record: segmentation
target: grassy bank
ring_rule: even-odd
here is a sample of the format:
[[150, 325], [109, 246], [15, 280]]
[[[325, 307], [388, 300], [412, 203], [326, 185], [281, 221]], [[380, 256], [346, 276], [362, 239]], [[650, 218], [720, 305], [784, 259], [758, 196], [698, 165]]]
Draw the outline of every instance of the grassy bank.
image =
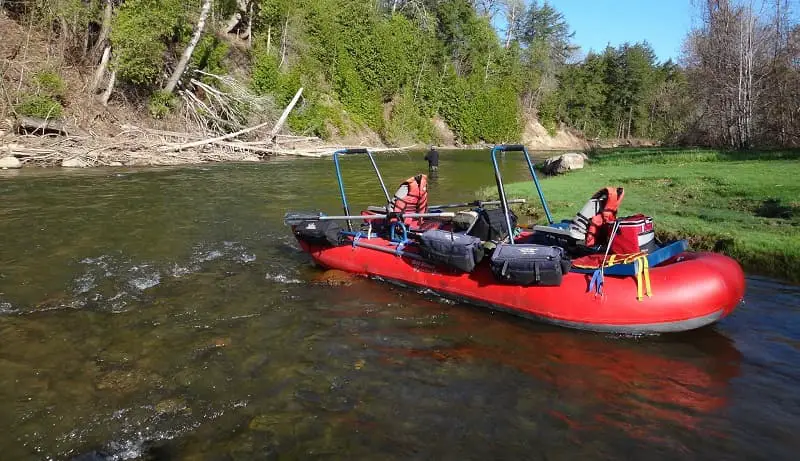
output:
[[[571, 219], [593, 193], [604, 186], [620, 186], [625, 188], [625, 197], [620, 210], [622, 216], [641, 212], [653, 216], [660, 239], [686, 238], [694, 250], [714, 250], [736, 258], [747, 271], [777, 277], [794, 282], [800, 282], [800, 157], [800, 151], [730, 152], [707, 150], [643, 149], [618, 149], [595, 152], [586, 168], [563, 176], [544, 179], [541, 184], [555, 220]], [[526, 210], [542, 222], [543, 214], [531, 182], [508, 185], [509, 197], [528, 197], [531, 207]], [[482, 196], [496, 195], [496, 191], [488, 189], [480, 192]]]

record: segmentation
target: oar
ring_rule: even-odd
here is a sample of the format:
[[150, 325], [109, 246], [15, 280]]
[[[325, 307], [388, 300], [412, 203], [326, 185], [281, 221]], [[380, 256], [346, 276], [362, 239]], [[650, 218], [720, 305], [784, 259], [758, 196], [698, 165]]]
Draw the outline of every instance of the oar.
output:
[[[441, 205], [437, 205], [429, 206], [429, 209], [433, 210], [445, 208], [473, 207], [481, 207], [485, 205], [498, 205], [502, 203], [499, 201], [485, 201], [477, 200], [477, 201], [465, 203], [461, 203]], [[526, 199], [513, 199], [508, 201], [508, 203], [526, 203]]]
[[[387, 219], [388, 215], [384, 214], [362, 215], [324, 216], [317, 214], [291, 213], [287, 213], [284, 218], [285, 225], [297, 225], [304, 221], [318, 221], [341, 220], [376, 220]], [[400, 214], [392, 215], [392, 217], [403, 218], [452, 218], [456, 215], [453, 213], [410, 213], [406, 214]]]

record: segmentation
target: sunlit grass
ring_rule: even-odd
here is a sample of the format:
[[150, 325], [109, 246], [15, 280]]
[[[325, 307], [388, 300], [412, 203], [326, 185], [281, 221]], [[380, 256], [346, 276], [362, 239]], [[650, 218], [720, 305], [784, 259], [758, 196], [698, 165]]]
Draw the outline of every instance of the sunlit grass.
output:
[[[731, 153], [709, 150], [639, 149], [606, 151], [594, 154], [587, 168], [563, 176], [543, 179], [541, 184], [555, 220], [571, 219], [595, 191], [606, 186], [625, 187], [625, 196], [620, 209], [621, 216], [642, 212], [653, 217], [659, 236], [663, 239], [686, 238], [695, 250], [714, 250], [736, 258], [749, 271], [800, 282], [800, 151], [788, 151]], [[543, 222], [543, 213], [532, 182], [507, 185], [508, 197], [529, 197], [529, 206], [525, 211], [534, 216], [537, 222]], [[496, 191], [491, 188], [481, 191], [481, 196], [496, 196]]]

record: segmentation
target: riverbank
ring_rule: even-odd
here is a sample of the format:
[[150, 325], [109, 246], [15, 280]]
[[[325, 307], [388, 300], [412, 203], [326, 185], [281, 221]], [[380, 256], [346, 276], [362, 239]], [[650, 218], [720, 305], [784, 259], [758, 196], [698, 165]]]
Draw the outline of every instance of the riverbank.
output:
[[[0, 130], [0, 170], [27, 167], [64, 167], [68, 168], [168, 166], [220, 162], [257, 162], [278, 156], [319, 158], [331, 155], [336, 151], [348, 147], [363, 147], [375, 152], [383, 152], [427, 149], [429, 145], [417, 143], [398, 147], [388, 146], [375, 136], [351, 136], [326, 140], [313, 137], [278, 134], [271, 139], [267, 135], [241, 139], [231, 135], [224, 135], [211, 138], [197, 134], [124, 124], [114, 135], [97, 136], [83, 131], [72, 131], [68, 133], [51, 133], [45, 136], [8, 134], [10, 130]], [[582, 150], [586, 147], [577, 136], [564, 132], [552, 137], [546, 134], [538, 136], [531, 135], [526, 138], [533, 150], [559, 152], [567, 150]], [[466, 145], [453, 142], [436, 146], [442, 150], [488, 150], [493, 146], [485, 144]]]
[[[777, 277], [800, 284], [800, 181], [800, 151], [728, 152], [708, 150], [652, 149], [615, 149], [597, 151], [591, 155], [586, 168], [563, 176], [545, 179], [540, 182], [555, 220], [571, 219], [593, 193], [604, 186], [620, 186], [625, 188], [625, 197], [620, 208], [620, 216], [642, 212], [653, 217], [659, 238], [663, 240], [682, 238], [689, 241], [692, 249], [717, 251], [736, 258], [748, 272]], [[530, 182], [507, 185], [509, 197], [528, 197], [530, 206], [524, 212], [532, 213], [538, 223], [543, 220], [541, 206]], [[497, 195], [492, 187], [479, 192], [482, 196]]]

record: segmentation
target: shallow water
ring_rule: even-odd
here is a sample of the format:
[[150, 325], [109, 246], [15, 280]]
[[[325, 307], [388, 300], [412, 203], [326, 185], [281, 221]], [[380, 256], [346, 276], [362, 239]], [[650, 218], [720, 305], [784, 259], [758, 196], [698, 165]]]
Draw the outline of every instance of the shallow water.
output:
[[[286, 209], [340, 211], [331, 159], [240, 164], [146, 170], [34, 171], [0, 172], [0, 339], [0, 450], [3, 459], [68, 459], [82, 454], [101, 459], [175, 459], [186, 460], [327, 458], [370, 459], [797, 459], [800, 428], [800, 287], [750, 276], [745, 304], [717, 326], [686, 334], [636, 339], [574, 332], [461, 305], [365, 279], [344, 287], [317, 283], [320, 273], [299, 249], [281, 219]], [[431, 182], [431, 203], [472, 199], [475, 188], [494, 184], [485, 152], [444, 154], [439, 178]], [[381, 201], [363, 156], [342, 161], [353, 209]], [[378, 159], [390, 189], [424, 167], [422, 153], [382, 155]], [[522, 162], [503, 160], [507, 180], [521, 179], [526, 172]]]

